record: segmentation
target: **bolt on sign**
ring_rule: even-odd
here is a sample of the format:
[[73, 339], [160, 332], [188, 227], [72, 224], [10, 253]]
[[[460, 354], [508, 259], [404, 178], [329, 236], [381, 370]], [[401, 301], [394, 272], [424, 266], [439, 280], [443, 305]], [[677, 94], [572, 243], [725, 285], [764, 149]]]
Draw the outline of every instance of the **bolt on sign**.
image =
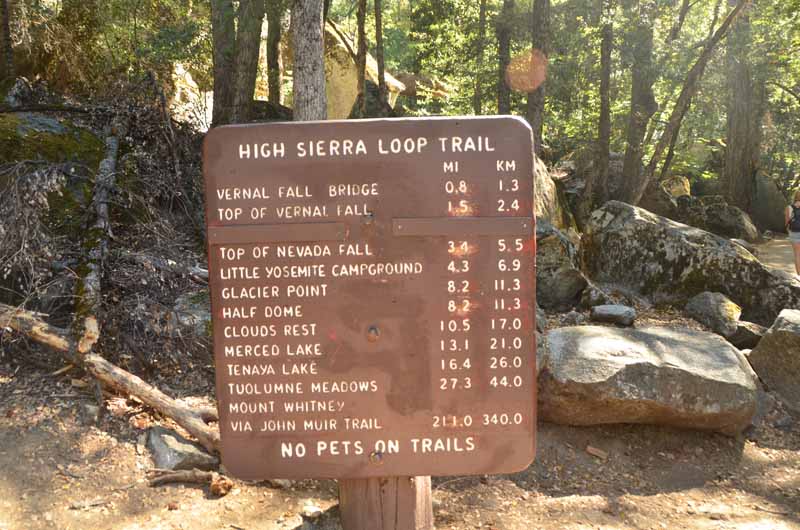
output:
[[509, 117], [488, 117], [285, 123], [219, 127], [206, 136], [203, 154], [213, 335], [223, 463], [232, 474], [242, 478], [327, 478], [504, 473], [522, 470], [532, 462], [535, 449], [535, 233], [533, 209], [531, 129], [521, 120]]

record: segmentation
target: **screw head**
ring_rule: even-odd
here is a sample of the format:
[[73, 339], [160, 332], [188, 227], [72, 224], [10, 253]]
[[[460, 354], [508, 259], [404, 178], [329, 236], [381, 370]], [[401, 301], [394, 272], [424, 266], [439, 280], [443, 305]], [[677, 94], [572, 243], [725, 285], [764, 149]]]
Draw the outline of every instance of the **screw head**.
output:
[[378, 340], [380, 336], [380, 331], [377, 326], [373, 326], [368, 327], [367, 334], [367, 338], [370, 342], [374, 342]]

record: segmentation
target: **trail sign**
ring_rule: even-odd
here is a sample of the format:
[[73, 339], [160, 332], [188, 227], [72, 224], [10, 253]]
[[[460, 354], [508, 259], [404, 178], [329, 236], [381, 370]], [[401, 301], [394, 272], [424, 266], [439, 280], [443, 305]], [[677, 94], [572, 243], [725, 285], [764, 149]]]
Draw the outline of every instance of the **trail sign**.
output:
[[223, 463], [231, 473], [242, 478], [359, 478], [389, 476], [503, 473], [524, 469], [533, 460], [535, 431], [535, 252], [531, 131], [522, 120], [506, 117], [288, 123], [221, 127], [209, 132], [203, 149], [213, 335]]

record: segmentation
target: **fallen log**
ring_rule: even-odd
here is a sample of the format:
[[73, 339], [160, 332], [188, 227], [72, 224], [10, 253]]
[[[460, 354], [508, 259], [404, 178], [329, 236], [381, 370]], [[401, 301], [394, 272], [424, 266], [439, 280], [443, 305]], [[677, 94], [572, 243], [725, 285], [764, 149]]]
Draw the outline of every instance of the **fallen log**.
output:
[[147, 473], [150, 486], [159, 486], [165, 484], [178, 482], [183, 483], [208, 484], [213, 495], [220, 496], [224, 496], [233, 488], [234, 484], [232, 480], [216, 472], [210, 471], [202, 471], [197, 469], [172, 471], [174, 470], [154, 469]]
[[108, 255], [108, 241], [111, 236], [109, 213], [109, 205], [111, 193], [115, 186], [117, 161], [121, 137], [127, 133], [127, 119], [122, 119], [111, 130], [106, 138], [106, 157], [100, 162], [94, 185], [93, 204], [95, 215], [95, 222], [88, 231], [84, 244], [86, 251], [83, 267], [86, 272], [78, 283], [76, 295], [76, 309], [75, 328], [81, 333], [76, 351], [82, 355], [90, 353], [100, 337], [100, 330], [98, 318], [102, 302], [101, 289], [101, 282], [103, 267]]
[[95, 353], [78, 354], [78, 342], [68, 330], [53, 326], [41, 320], [38, 314], [0, 303], [0, 329], [9, 328], [53, 349], [61, 353], [68, 362], [84, 369], [101, 382], [122, 393], [134, 396], [146, 405], [173, 420], [195, 438], [207, 450], [213, 454], [219, 451], [219, 430], [206, 424], [205, 419], [209, 419], [206, 409], [196, 412], [136, 376], [118, 367]]

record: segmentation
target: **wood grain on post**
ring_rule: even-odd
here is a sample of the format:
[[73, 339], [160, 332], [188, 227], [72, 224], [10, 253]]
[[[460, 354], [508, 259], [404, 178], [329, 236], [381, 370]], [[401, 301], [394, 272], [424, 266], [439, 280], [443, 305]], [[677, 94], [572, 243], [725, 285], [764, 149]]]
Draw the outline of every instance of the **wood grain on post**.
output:
[[388, 477], [365, 479], [344, 479], [339, 481], [339, 495], [341, 523], [344, 530], [434, 530], [432, 507], [431, 482], [430, 477]]

